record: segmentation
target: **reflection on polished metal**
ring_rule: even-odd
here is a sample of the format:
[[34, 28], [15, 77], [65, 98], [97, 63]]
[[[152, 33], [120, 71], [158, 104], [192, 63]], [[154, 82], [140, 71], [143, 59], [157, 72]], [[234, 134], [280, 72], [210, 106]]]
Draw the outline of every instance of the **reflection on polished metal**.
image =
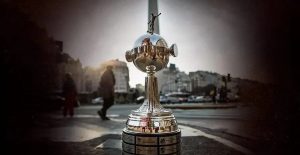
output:
[[149, 155], [164, 154], [180, 154], [180, 138], [181, 133], [174, 116], [171, 111], [163, 108], [159, 101], [159, 97], [157, 83], [157, 79], [154, 75], [156, 72], [166, 67], [169, 61], [169, 56], [171, 55], [175, 57], [177, 56], [177, 47], [174, 43], [169, 49], [165, 40], [159, 35], [154, 33], [152, 34], [145, 34], [138, 38], [134, 44], [134, 48], [126, 52], [125, 57], [128, 62], [133, 62], [136, 67], [147, 74], [145, 82], [146, 94], [146, 99], [140, 108], [133, 111], [129, 116], [122, 134], [122, 142], [123, 154], [145, 154]]

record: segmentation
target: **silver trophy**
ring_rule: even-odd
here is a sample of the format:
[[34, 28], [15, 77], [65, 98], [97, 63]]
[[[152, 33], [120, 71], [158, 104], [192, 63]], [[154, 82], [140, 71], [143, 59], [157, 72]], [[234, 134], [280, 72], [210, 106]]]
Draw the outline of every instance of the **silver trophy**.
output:
[[153, 24], [155, 19], [157, 16], [153, 16], [152, 20], [147, 24], [152, 24], [149, 27], [148, 33], [141, 36], [135, 41], [133, 49], [126, 51], [125, 57], [128, 62], [133, 62], [136, 67], [147, 74], [145, 81], [146, 99], [140, 108], [131, 112], [127, 119], [126, 126], [123, 130], [122, 139], [123, 154], [143, 154], [147, 155], [170, 154], [180, 154], [181, 132], [178, 127], [177, 122], [173, 114], [170, 110], [164, 109], [159, 100], [158, 88], [157, 83], [157, 79], [155, 76], [155, 72], [159, 71], [165, 67], [166, 67], [169, 61], [169, 56], [171, 55], [175, 57], [177, 56], [177, 47], [175, 43], [169, 48], [164, 38], [157, 34], [153, 33]]

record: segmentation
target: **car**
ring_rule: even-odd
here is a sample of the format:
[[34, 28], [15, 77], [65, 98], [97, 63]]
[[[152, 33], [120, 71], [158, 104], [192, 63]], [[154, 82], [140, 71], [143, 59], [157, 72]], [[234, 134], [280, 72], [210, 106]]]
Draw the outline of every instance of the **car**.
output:
[[164, 104], [165, 103], [169, 103], [169, 101], [167, 97], [168, 96], [163, 95], [160, 95], [160, 103]]
[[228, 100], [228, 101], [233, 102], [237, 102], [239, 100], [239, 96], [236, 94], [229, 93], [227, 96]]
[[140, 96], [135, 99], [135, 103], [139, 104], [144, 102], [145, 98], [144, 96]]
[[188, 97], [188, 101], [187, 102], [191, 103], [195, 103], [197, 101], [195, 101], [197, 96], [192, 95]]
[[196, 96], [194, 100], [194, 102], [199, 103], [205, 102], [204, 96]]
[[183, 102], [188, 102], [188, 97], [191, 95], [189, 93], [181, 92], [173, 92], [169, 94], [168, 95], [169, 98], [175, 98], [173, 99], [177, 101], [176, 102], [182, 103]]
[[172, 93], [168, 93], [164, 96], [166, 97], [163, 97], [161, 102], [164, 101], [162, 102], [171, 103], [177, 103], [188, 102], [188, 96], [190, 95], [189, 93], [179, 92], [170, 92]]
[[167, 94], [166, 96], [167, 98], [167, 103], [179, 103], [180, 101], [178, 97], [174, 95]]
[[104, 102], [102, 97], [99, 97], [92, 99], [91, 103], [92, 101], [92, 104], [103, 104], [103, 102]]
[[204, 102], [212, 102], [212, 97], [210, 96], [204, 96]]
[[211, 102], [212, 100], [213, 99], [209, 96], [197, 96], [194, 101], [198, 103], [200, 103]]

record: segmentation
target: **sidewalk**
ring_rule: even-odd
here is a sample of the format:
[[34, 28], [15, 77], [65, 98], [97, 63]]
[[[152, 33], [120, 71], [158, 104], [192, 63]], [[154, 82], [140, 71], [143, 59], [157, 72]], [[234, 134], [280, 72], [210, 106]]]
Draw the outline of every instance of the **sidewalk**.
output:
[[[107, 147], [101, 148], [96, 146], [109, 143], [106, 143], [109, 141], [113, 143], [116, 141], [121, 141], [120, 135], [104, 135], [106, 136], [99, 137], [88, 141], [80, 142], [57, 142], [46, 140], [30, 142], [20, 142], [8, 151], [7, 154], [22, 154], [39, 155], [43, 154], [56, 155], [122, 155], [122, 150], [118, 148]], [[206, 155], [240, 155], [244, 154], [233, 149], [215, 141], [206, 137], [202, 136], [198, 136], [194, 137], [182, 137], [181, 155], [199, 155], [197, 154]], [[18, 149], [12, 149], [16, 147]]]
[[[121, 133], [125, 123], [125, 120], [121, 119], [113, 119], [109, 121], [102, 121], [98, 118], [70, 118], [48, 117], [40, 120], [42, 122], [37, 122], [36, 126], [27, 137], [16, 142], [13, 146], [19, 149], [10, 149], [9, 154], [30, 154], [34, 155], [45, 154], [68, 155], [103, 155], [120, 154], [122, 153], [121, 142]], [[207, 134], [199, 130], [185, 126], [180, 125], [179, 127], [182, 131], [182, 136], [181, 155], [188, 155], [199, 154], [208, 155], [208, 154], [221, 155], [227, 154], [234, 155], [240, 155], [245, 153], [237, 147], [224, 139]]]
[[[74, 118], [64, 118], [59, 111], [42, 115], [42, 117], [37, 117], [33, 127], [29, 131], [25, 137], [18, 137], [13, 143], [11, 148], [9, 154], [30, 154], [34, 155], [43, 154], [89, 155], [101, 155], [120, 154], [122, 153], [121, 142], [121, 134], [127, 119], [124, 115], [108, 115], [112, 119], [109, 121], [102, 121], [94, 111], [100, 107], [96, 106], [86, 106], [82, 105], [75, 113]], [[251, 151], [240, 145], [238, 141], [230, 141], [221, 136], [214, 134], [214, 129], [208, 132], [200, 128], [192, 127], [193, 122], [184, 121], [185, 118], [181, 120], [186, 123], [178, 123], [182, 133], [181, 155], [201, 154], [205, 155], [208, 154], [221, 155], [226, 154], [230, 155], [251, 154]], [[162, 105], [169, 109], [171, 105], [173, 108], [192, 107], [203, 108], [219, 108], [233, 106], [228, 104], [227, 105], [221, 104], [213, 105], [209, 103], [197, 104], [182, 104]], [[130, 105], [125, 105], [119, 109], [124, 109]], [[132, 107], [139, 106], [140, 105], [136, 105]]]

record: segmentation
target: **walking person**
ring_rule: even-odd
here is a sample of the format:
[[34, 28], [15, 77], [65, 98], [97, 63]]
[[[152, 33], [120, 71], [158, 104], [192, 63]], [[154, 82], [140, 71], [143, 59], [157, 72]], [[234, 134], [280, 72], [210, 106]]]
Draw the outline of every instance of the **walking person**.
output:
[[100, 90], [104, 101], [102, 109], [97, 112], [99, 116], [100, 116], [102, 120], [109, 120], [108, 116], [107, 118], [106, 115], [107, 109], [111, 107], [114, 103], [114, 93], [115, 77], [112, 70], [113, 67], [109, 65], [109, 66], [106, 67], [106, 69], [101, 78], [100, 85]]
[[210, 94], [212, 98], [212, 102], [216, 104], [216, 102], [217, 90], [216, 86], [213, 86], [213, 88], [210, 93]]
[[63, 116], [65, 117], [69, 114], [72, 118], [74, 114], [74, 107], [77, 103], [77, 91], [76, 86], [71, 73], [66, 73], [64, 78], [63, 87], [63, 95], [65, 99], [63, 110]]

